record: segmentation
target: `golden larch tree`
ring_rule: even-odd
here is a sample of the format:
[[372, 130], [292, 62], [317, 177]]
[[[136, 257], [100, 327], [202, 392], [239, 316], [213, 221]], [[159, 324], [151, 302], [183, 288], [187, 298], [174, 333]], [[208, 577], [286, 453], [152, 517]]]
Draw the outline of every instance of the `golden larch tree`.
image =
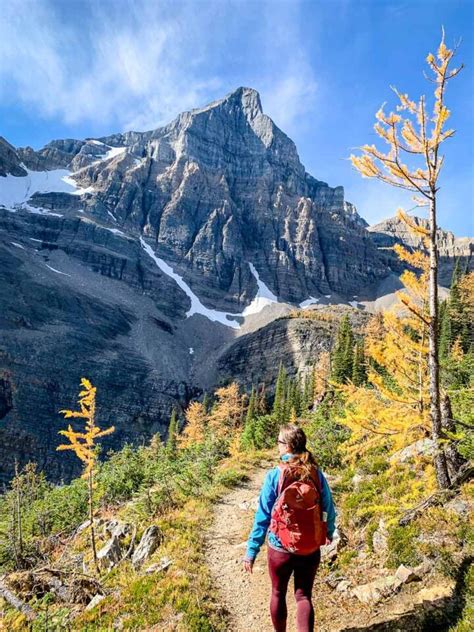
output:
[[429, 207], [429, 229], [425, 234], [429, 251], [429, 303], [428, 318], [430, 403], [431, 433], [438, 452], [436, 467], [438, 485], [443, 488], [450, 484], [446, 461], [440, 448], [442, 429], [440, 402], [438, 346], [438, 280], [437, 213], [437, 198], [439, 176], [445, 159], [440, 150], [442, 143], [454, 135], [455, 131], [445, 127], [451, 113], [445, 105], [445, 93], [448, 82], [460, 72], [463, 66], [451, 69], [451, 65], [455, 52], [446, 46], [443, 35], [436, 56], [430, 53], [426, 59], [432, 76], [427, 78], [434, 84], [434, 103], [431, 111], [424, 95], [415, 103], [407, 95], [393, 89], [399, 100], [396, 111], [386, 114], [382, 105], [376, 115], [375, 132], [390, 147], [386, 153], [373, 145], [364, 145], [360, 156], [351, 155], [352, 164], [363, 177], [375, 178], [392, 186], [412, 192], [416, 207]]
[[178, 438], [179, 445], [184, 448], [188, 447], [192, 445], [204, 442], [208, 416], [203, 403], [196, 401], [190, 403], [185, 412], [186, 425]]
[[81, 385], [84, 390], [80, 390], [78, 403], [81, 410], [77, 411], [66, 409], [59, 411], [67, 419], [73, 418], [85, 420], [84, 432], [76, 432], [69, 423], [68, 429], [59, 431], [59, 433], [69, 439], [70, 443], [59, 445], [56, 449], [60, 451], [72, 450], [82, 462], [84, 467], [82, 477], [88, 481], [89, 512], [90, 530], [90, 541], [95, 569], [99, 573], [95, 540], [94, 517], [94, 476], [98, 455], [96, 440], [114, 432], [115, 428], [112, 426], [103, 431], [98, 427], [95, 420], [96, 408], [96, 389], [87, 378], [81, 378]]

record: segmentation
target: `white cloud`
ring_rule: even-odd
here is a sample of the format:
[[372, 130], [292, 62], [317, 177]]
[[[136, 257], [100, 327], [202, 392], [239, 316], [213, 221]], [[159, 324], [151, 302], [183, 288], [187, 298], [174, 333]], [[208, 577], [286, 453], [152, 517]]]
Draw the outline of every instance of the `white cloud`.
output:
[[[27, 2], [14, 1], [3, 4], [0, 25], [0, 98], [5, 101], [11, 94], [42, 116], [57, 118], [68, 124], [100, 119], [105, 122], [115, 122], [121, 127], [154, 127], [167, 122], [180, 111], [194, 107], [208, 98], [209, 92], [218, 88], [221, 82], [215, 77], [197, 80], [191, 74], [189, 60], [193, 53], [205, 48], [205, 42], [193, 39], [194, 35], [182, 25], [189, 6], [184, 2], [171, 15], [165, 5], [143, 1], [108, 3], [75, 3], [70, 5], [71, 11], [80, 10], [77, 20], [70, 14], [67, 19], [45, 1]], [[209, 18], [208, 11], [201, 11], [202, 26]]]
[[52, 119], [71, 125], [90, 122], [106, 124], [112, 129], [150, 129], [166, 123], [181, 111], [200, 106], [242, 84], [261, 90], [264, 108], [285, 131], [291, 132], [291, 128], [314, 103], [316, 84], [307, 52], [302, 45], [298, 25], [299, 3], [253, 3], [180, 0], [174, 3], [141, 0], [113, 2], [97, 2], [93, 0], [71, 3], [42, 0], [11, 0], [2, 4], [2, 19], [0, 23], [0, 98], [4, 103], [14, 101], [29, 108], [30, 115]]

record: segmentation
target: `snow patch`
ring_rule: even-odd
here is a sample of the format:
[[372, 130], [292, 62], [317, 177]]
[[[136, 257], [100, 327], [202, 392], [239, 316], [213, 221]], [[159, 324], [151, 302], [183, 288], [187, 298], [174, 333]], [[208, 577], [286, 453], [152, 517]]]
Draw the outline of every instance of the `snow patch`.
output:
[[246, 307], [242, 313], [243, 317], [260, 312], [265, 306], [278, 302], [278, 298], [276, 296], [261, 279], [254, 265], [249, 262], [248, 264], [252, 274], [256, 280], [258, 288], [256, 295], [250, 304]]
[[45, 264], [47, 268], [48, 268], [52, 271], [56, 273], [70, 277], [71, 275], [60, 271], [52, 267], [47, 264]]
[[103, 160], [109, 160], [116, 157], [121, 154], [126, 153], [125, 152], [127, 148], [126, 146], [123, 146], [119, 147], [114, 147], [110, 148], [102, 159]]
[[318, 303], [320, 299], [319, 298], [315, 298], [311, 296], [309, 298], [299, 304], [299, 307], [303, 309], [304, 309], [314, 304], [316, 304]]
[[331, 298], [332, 295], [330, 293], [329, 295], [325, 295], [326, 298]]
[[108, 211], [108, 215], [113, 219], [113, 221], [117, 222], [117, 220], [111, 211]]
[[96, 191], [95, 187], [91, 186], [84, 188], [79, 188], [78, 184], [72, 177], [68, 176], [67, 176], [63, 178], [64, 182], [71, 185], [71, 186], [75, 187], [73, 191], [69, 191], [70, 194], [75, 195], [83, 195], [88, 193], [92, 193]]
[[124, 236], [126, 236], [122, 231], [116, 228], [111, 228], [103, 227], [110, 232]]
[[27, 204], [28, 201], [34, 193], [39, 193], [60, 192], [77, 195], [80, 195], [91, 190], [91, 186], [87, 189], [80, 189], [77, 184], [70, 176], [70, 171], [63, 169], [59, 169], [48, 171], [34, 171], [27, 169], [27, 175], [22, 177], [15, 177], [10, 174], [2, 178], [0, 190], [0, 205], [12, 210], [19, 208], [23, 208], [33, 213], [63, 216], [44, 209], [35, 208]]
[[140, 236], [140, 243], [145, 251], [154, 261], [159, 268], [168, 276], [174, 280], [177, 284], [191, 300], [191, 306], [186, 315], [188, 318], [194, 314], [200, 314], [212, 321], [220, 323], [233, 328], [239, 328], [240, 326], [238, 322], [234, 320], [230, 320], [226, 317], [232, 315], [205, 307], [180, 275], [179, 275], [162, 259], [157, 256], [149, 245]]
[[192, 355], [194, 354], [194, 351], [193, 347], [189, 347], [189, 354]]
[[18, 248], [25, 250], [24, 246], [16, 242], [9, 242], [13, 245]]
[[348, 304], [353, 307], [356, 308], [358, 307], [358, 301], [349, 301]]

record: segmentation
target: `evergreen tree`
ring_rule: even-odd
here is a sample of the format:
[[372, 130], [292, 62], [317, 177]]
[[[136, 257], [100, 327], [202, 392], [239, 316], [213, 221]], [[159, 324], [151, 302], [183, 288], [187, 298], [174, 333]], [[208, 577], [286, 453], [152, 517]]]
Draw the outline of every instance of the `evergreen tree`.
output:
[[264, 382], [260, 387], [256, 402], [256, 413], [259, 415], [265, 415], [267, 412], [267, 405], [266, 388]]
[[205, 392], [202, 404], [204, 413], [206, 414], [210, 412], [211, 404], [209, 396], [207, 392]]
[[336, 341], [332, 356], [332, 372], [331, 377], [334, 382], [341, 384], [346, 383], [348, 379], [352, 378], [353, 361], [354, 351], [354, 338], [352, 328], [347, 313], [341, 320], [337, 334]]
[[440, 328], [439, 339], [439, 350], [440, 360], [444, 363], [449, 354], [452, 342], [452, 334], [449, 301], [445, 300], [440, 304], [439, 317]]
[[243, 450], [250, 450], [256, 448], [255, 434], [256, 422], [256, 418], [252, 417], [248, 419], [248, 416], [242, 433], [240, 442]]
[[361, 340], [356, 343], [355, 348], [353, 359], [352, 377], [352, 381], [355, 386], [361, 386], [367, 382], [367, 376], [365, 358], [364, 342], [365, 341]]
[[175, 455], [177, 447], [178, 423], [177, 416], [175, 407], [172, 411], [168, 429], [168, 435], [166, 443], [166, 449], [170, 455]]
[[311, 373], [306, 373], [304, 380], [304, 384], [302, 397], [301, 408], [302, 412], [307, 411], [312, 406], [313, 400], [313, 381]]
[[249, 400], [247, 408], [246, 417], [246, 424], [250, 422], [255, 418], [256, 414], [256, 395], [254, 386], [252, 386], [251, 394]]
[[299, 378], [295, 378], [294, 386], [293, 405], [296, 415], [296, 416], [300, 416], [302, 412], [302, 407], [303, 395]]
[[273, 404], [273, 408], [272, 412], [279, 423], [284, 423], [285, 419], [285, 404], [287, 384], [287, 376], [286, 371], [281, 362], [280, 364], [275, 390], [275, 395]]

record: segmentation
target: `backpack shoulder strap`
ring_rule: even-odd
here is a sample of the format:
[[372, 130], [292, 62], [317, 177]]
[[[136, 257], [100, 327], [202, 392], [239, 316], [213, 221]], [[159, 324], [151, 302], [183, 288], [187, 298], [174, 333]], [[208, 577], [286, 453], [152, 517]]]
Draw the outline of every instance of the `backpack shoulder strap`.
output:
[[311, 477], [312, 481], [313, 481], [318, 492], [320, 497], [322, 497], [322, 485], [320, 475], [320, 471], [319, 469], [316, 465], [314, 468], [314, 476]]
[[287, 466], [283, 463], [280, 463], [278, 466], [280, 470], [280, 474], [278, 482], [277, 492], [277, 496], [280, 496], [287, 482], [288, 478], [288, 470]]

